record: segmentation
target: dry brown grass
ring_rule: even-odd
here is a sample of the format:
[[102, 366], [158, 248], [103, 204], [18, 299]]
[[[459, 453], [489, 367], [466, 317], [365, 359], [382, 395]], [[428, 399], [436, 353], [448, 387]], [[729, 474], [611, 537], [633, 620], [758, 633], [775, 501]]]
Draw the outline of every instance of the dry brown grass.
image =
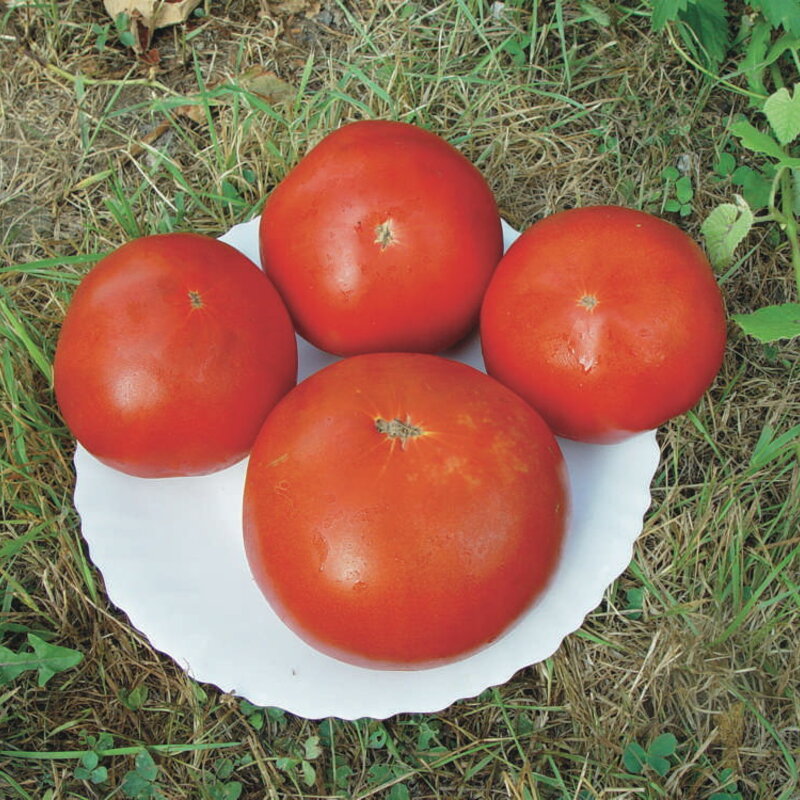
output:
[[[101, 4], [69, 1], [0, 11], [0, 251], [0, 324], [8, 337], [0, 343], [3, 529], [0, 533], [0, 638], [6, 647], [20, 646], [26, 629], [52, 632], [55, 641], [84, 653], [84, 662], [39, 689], [29, 675], [0, 688], [0, 749], [38, 752], [40, 759], [0, 756], [0, 797], [107, 798], [133, 764], [132, 754], [107, 756], [108, 781], [95, 787], [74, 777], [77, 761], [58, 754], [88, 748], [84, 734], [110, 733], [116, 746], [240, 742], [234, 749], [158, 754], [158, 785], [165, 798], [221, 798], [222, 784], [240, 781], [243, 797], [390, 797], [392, 782], [405, 784], [411, 798], [709, 798], [724, 767], [734, 769], [743, 798], [797, 798], [798, 724], [798, 525], [800, 514], [796, 449], [759, 467], [748, 464], [765, 424], [781, 433], [800, 420], [797, 346], [787, 342], [769, 352], [732, 329], [724, 370], [700, 407], [661, 430], [662, 462], [653, 485], [653, 502], [630, 569], [608, 590], [603, 603], [549, 661], [521, 671], [507, 685], [428, 717], [401, 715], [384, 722], [312, 722], [287, 715], [258, 715], [210, 685], [199, 687], [170, 659], [158, 654], [105, 597], [101, 576], [87, 560], [72, 500], [71, 439], [59, 419], [46, 369], [73, 286], [91, 263], [68, 257], [106, 252], [130, 237], [172, 224], [216, 235], [255, 212], [265, 196], [308, 146], [338, 124], [367, 114], [416, 121], [442, 133], [479, 165], [495, 191], [504, 217], [520, 228], [561, 207], [613, 201], [661, 211], [663, 168], [688, 153], [696, 192], [693, 215], [680, 223], [696, 236], [705, 213], [732, 190], [709, 177], [736, 100], [708, 86], [619, 4], [602, 3], [618, 21], [608, 29], [575, 20], [580, 4], [565, 2], [567, 63], [552, 9], [542, 8], [528, 64], [516, 68], [501, 45], [515, 31], [511, 22], [490, 18], [477, 30], [464, 11], [480, 3], [423, 3], [407, 17], [398, 2], [323, 3], [220, 2], [209, 4], [209, 17], [158, 35], [159, 66], [144, 66], [113, 42], [97, 53], [91, 23], [104, 23]], [[766, 230], [756, 230], [746, 242], [749, 253], [723, 286], [730, 311], [740, 311], [791, 296], [787, 256]], [[298, 88], [309, 64], [304, 102], [271, 115], [224, 91], [198, 122], [169, 110], [199, 97], [198, 75], [207, 86], [231, 79], [258, 63]], [[667, 777], [627, 774], [620, 760], [625, 747], [664, 732], [676, 734], [680, 748]], [[277, 759], [330, 729], [311, 787], [280, 768]], [[626, 612], [626, 589], [643, 588], [645, 605], [639, 619]], [[368, 736], [386, 729], [395, 749], [367, 746]], [[141, 686], [148, 692], [140, 708], [132, 711], [122, 700]], [[230, 779], [215, 772], [224, 756], [235, 760]], [[425, 724], [438, 731], [422, 752], [418, 747]], [[333, 760], [352, 769], [337, 787]], [[226, 181], [239, 193], [235, 203], [223, 202]], [[22, 325], [30, 343], [14, 334], [13, 320]]]

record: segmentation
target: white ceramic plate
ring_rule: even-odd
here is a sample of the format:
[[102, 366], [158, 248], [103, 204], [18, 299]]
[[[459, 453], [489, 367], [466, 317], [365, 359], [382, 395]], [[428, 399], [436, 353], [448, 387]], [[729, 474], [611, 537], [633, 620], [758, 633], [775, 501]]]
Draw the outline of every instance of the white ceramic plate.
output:
[[[660, 458], [654, 430], [613, 446], [584, 445], [561, 440], [571, 483], [572, 512], [560, 567], [545, 594], [511, 631], [483, 651], [451, 665], [419, 671], [370, 670], [345, 664], [313, 650], [283, 625], [260, 594], [248, 570], [241, 536], [240, 509], [246, 461], [208, 477], [139, 480], [106, 467], [79, 446], [75, 455], [76, 478], [75, 501], [92, 559], [103, 574], [108, 595], [157, 649], [170, 656], [197, 680], [212, 683], [257, 705], [276, 706], [305, 717], [382, 718], [401, 712], [433, 712], [508, 680], [515, 672], [554, 654], [564, 637], [580, 627], [586, 615], [600, 603], [605, 590], [627, 567], [650, 500], [649, 486]], [[234, 227], [222, 238], [259, 263], [257, 238], [258, 220]], [[299, 379], [336, 360], [299, 339]], [[483, 364], [476, 336], [446, 355], [483, 369]], [[506, 247], [519, 234], [504, 225]]]

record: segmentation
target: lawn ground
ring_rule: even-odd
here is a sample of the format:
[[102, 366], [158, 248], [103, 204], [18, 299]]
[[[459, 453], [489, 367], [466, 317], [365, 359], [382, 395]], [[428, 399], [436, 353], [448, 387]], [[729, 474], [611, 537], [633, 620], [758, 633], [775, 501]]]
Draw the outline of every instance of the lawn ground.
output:
[[[708, 211], [738, 191], [720, 160], [726, 151], [741, 165], [758, 164], [728, 132], [739, 113], [764, 126], [734, 77], [726, 85], [688, 61], [675, 27], [653, 33], [649, 5], [632, 0], [583, 2], [329, 2], [230, 0], [203, 3], [189, 22], [157, 32], [145, 57], [136, 59], [99, 2], [26, 0], [0, 4], [0, 495], [0, 655], [51, 644], [82, 654], [81, 661], [42, 682], [36, 671], [0, 674], [0, 798], [72, 798], [498, 798], [564, 800], [659, 798], [797, 800], [800, 753], [799, 430], [800, 370], [795, 339], [763, 346], [731, 322], [724, 368], [697, 408], [660, 428], [661, 461], [652, 485], [652, 501], [629, 568], [607, 589], [603, 602], [549, 660], [521, 670], [507, 683], [431, 715], [400, 715], [384, 720], [305, 720], [273, 708], [260, 708], [194, 680], [152, 646], [106, 598], [102, 576], [89, 561], [72, 501], [74, 443], [59, 416], [52, 390], [51, 363], [60, 324], [78, 281], [99, 257], [132, 237], [174, 229], [217, 235], [259, 213], [264, 198], [312, 144], [347, 120], [397, 118], [432, 129], [459, 148], [486, 175], [505, 218], [520, 229], [561, 208], [598, 203], [628, 204], [666, 217], [697, 238]], [[730, 314], [795, 298], [787, 245], [775, 225], [757, 224], [719, 278]], [[680, 199], [672, 167], [683, 179]]]

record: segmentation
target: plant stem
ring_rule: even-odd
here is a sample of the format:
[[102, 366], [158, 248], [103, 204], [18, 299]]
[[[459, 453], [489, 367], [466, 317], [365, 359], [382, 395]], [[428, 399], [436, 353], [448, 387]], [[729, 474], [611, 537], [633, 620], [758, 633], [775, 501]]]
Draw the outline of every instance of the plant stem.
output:
[[791, 252], [791, 258], [798, 296], [800, 300], [800, 242], [798, 238], [798, 226], [794, 211], [792, 184], [792, 175], [790, 170], [785, 170], [781, 178], [781, 191], [782, 221], [785, 226], [785, 232], [790, 244]]

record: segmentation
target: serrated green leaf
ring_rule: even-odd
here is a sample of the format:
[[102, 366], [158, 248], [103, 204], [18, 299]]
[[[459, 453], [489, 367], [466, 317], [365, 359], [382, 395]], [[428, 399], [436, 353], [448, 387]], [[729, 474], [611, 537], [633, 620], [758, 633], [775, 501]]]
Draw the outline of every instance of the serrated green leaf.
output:
[[800, 95], [795, 84], [793, 95], [789, 93], [788, 89], [784, 87], [778, 90], [768, 97], [763, 106], [763, 111], [767, 118], [772, 129], [780, 143], [785, 145], [793, 141], [800, 133]]
[[672, 733], [665, 733], [656, 737], [651, 743], [648, 748], [648, 753], [655, 756], [667, 757], [671, 755], [675, 752], [677, 745], [677, 739]]
[[727, 19], [727, 9], [725, 0], [703, 0], [687, 6], [684, 11], [680, 12], [680, 19], [687, 23], [694, 33], [707, 62], [716, 69], [724, 59], [728, 51], [730, 42], [730, 34]]
[[667, 22], [678, 20], [679, 11], [685, 11], [688, 4], [688, 0], [652, 0], [653, 9], [651, 17], [651, 25], [653, 30], [657, 32], [663, 29]]
[[624, 767], [631, 773], [638, 774], [642, 772], [647, 759], [647, 755], [644, 749], [636, 742], [631, 742], [624, 750], [622, 759]]
[[739, 197], [737, 204], [722, 204], [713, 210], [702, 225], [701, 231], [705, 239], [706, 248], [713, 267], [717, 269], [723, 269], [730, 265], [737, 247], [744, 239], [752, 228], [754, 219], [752, 211], [745, 201]]
[[768, 21], [759, 18], [752, 27], [746, 40], [744, 55], [740, 64], [740, 70], [745, 76], [750, 90], [761, 95], [768, 94], [764, 81], [764, 72], [767, 65], [766, 57], [772, 36], [772, 27]]
[[800, 36], [800, 0], [750, 0], [750, 4], [753, 8], [760, 9], [766, 18], [776, 30], [780, 26], [795, 36]]
[[786, 303], [784, 304], [767, 306], [749, 314], [740, 314], [732, 315], [732, 319], [741, 327], [744, 332], [764, 343], [800, 336], [800, 303]]
[[88, 751], [82, 755], [81, 760], [82, 765], [89, 771], [93, 770], [99, 763], [99, 756], [96, 752], [92, 751]]
[[741, 120], [731, 125], [731, 132], [739, 138], [743, 147], [755, 152], [766, 154], [787, 166], [800, 167], [800, 159], [788, 157], [778, 142], [770, 135], [759, 130], [746, 120]]

